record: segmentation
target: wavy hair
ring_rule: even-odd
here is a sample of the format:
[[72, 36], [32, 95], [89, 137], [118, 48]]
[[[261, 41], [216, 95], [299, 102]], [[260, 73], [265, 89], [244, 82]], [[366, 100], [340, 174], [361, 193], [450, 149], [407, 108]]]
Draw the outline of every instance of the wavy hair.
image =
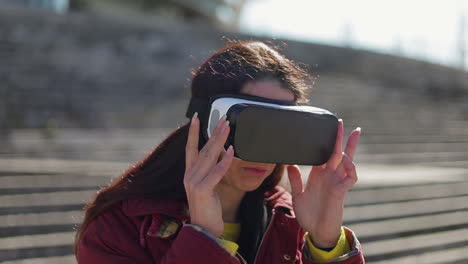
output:
[[[307, 81], [313, 79], [302, 66], [288, 59], [278, 52], [277, 49], [259, 41], [246, 41], [242, 42], [231, 42], [208, 58], [192, 73], [191, 92], [192, 96], [203, 98], [220, 94], [238, 94], [246, 82], [256, 81], [273, 80], [280, 82], [282, 88], [292, 91], [297, 102], [307, 102], [307, 92], [310, 87]], [[188, 203], [183, 183], [185, 167], [185, 146], [187, 141], [189, 122], [172, 132], [147, 156], [116, 179], [108, 186], [101, 189], [84, 208], [85, 212], [84, 220], [77, 230], [75, 240], [75, 254], [77, 254], [78, 244], [84, 231], [95, 218], [108, 208], [124, 200], [135, 198], [145, 198], [159, 200], [176, 200]], [[278, 184], [284, 171], [284, 167], [278, 165], [273, 172], [262, 184], [257, 190], [247, 193], [240, 205], [240, 220], [242, 229], [238, 243], [239, 251], [248, 262], [252, 262], [257, 250], [258, 244], [263, 235], [264, 229], [262, 222], [265, 216], [265, 211], [263, 207], [263, 194]], [[203, 148], [201, 139], [199, 149]]]

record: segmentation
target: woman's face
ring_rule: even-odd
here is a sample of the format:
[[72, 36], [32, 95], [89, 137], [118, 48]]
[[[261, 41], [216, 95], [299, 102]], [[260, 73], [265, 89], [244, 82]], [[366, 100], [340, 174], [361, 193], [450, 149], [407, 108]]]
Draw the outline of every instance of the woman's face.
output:
[[[262, 183], [273, 171], [276, 165], [276, 164], [245, 161], [235, 158], [234, 158], [228, 171], [219, 184], [224, 185], [228, 185], [243, 192], [252, 191], [258, 188]], [[255, 82], [249, 82], [244, 85], [241, 90], [241, 93], [256, 96], [277, 100], [294, 101], [294, 96], [292, 92], [281, 87], [279, 83], [275, 81], [257, 81]]]

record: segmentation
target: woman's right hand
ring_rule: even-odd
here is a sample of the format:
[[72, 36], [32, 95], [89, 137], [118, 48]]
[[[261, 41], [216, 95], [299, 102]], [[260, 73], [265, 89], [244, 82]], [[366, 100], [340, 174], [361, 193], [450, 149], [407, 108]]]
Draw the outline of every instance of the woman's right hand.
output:
[[224, 150], [224, 145], [230, 132], [229, 122], [224, 118], [220, 119], [212, 135], [200, 152], [198, 151], [200, 123], [196, 113], [191, 120], [186, 147], [186, 166], [184, 178], [184, 185], [186, 192], [191, 219], [191, 223], [200, 227], [219, 238], [224, 230], [224, 226], [221, 203], [218, 195], [215, 191], [215, 186], [217, 185], [228, 170], [235, 154], [231, 145], [227, 150], [220, 161], [219, 158]]

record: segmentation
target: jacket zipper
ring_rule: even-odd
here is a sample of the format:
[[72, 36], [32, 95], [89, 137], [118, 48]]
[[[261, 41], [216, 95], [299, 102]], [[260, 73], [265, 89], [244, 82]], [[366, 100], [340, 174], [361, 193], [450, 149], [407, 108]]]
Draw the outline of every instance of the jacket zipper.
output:
[[254, 264], [257, 263], [258, 253], [259, 253], [262, 246], [265, 238], [267, 235], [271, 225], [273, 222], [275, 215], [275, 211], [276, 210], [272, 209], [272, 216], [270, 222], [269, 222], [265, 232], [260, 243], [258, 250], [254, 259]]

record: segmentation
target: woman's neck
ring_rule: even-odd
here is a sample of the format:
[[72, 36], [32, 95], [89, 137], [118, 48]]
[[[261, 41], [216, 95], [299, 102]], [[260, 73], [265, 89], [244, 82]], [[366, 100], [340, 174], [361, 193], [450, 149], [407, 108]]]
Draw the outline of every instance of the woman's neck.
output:
[[238, 213], [240, 206], [240, 204], [246, 192], [237, 189], [232, 187], [232, 186], [221, 183], [219, 183], [216, 188], [216, 190], [220, 198], [222, 208], [223, 220], [225, 222], [229, 222], [233, 223], [238, 222]]

